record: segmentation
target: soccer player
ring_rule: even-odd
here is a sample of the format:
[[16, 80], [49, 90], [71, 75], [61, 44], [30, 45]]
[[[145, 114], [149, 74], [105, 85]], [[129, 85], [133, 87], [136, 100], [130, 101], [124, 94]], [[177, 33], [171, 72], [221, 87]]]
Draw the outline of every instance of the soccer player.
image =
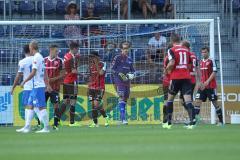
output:
[[[164, 96], [164, 100], [165, 102], [163, 106], [163, 124], [167, 123], [167, 106], [166, 108], [168, 97], [168, 90], [170, 83], [170, 74], [166, 72], [166, 68], [169, 62], [168, 57], [169, 56], [165, 55], [163, 65], [163, 70], [162, 85], [163, 92]], [[172, 46], [172, 44], [169, 44], [168, 48], [169, 50]]]
[[211, 101], [214, 106], [216, 110], [216, 113], [219, 119], [219, 121], [218, 125], [223, 125], [223, 119], [222, 110], [217, 101], [217, 95], [216, 90], [217, 86], [216, 79], [217, 68], [214, 60], [212, 60], [209, 56], [209, 49], [208, 47], [204, 47], [201, 49], [201, 53], [203, 58], [200, 62], [201, 80], [202, 85], [199, 88], [196, 95], [196, 102], [195, 111], [196, 115], [199, 115], [200, 111], [200, 107], [203, 101], [204, 102], [205, 102], [207, 98]]
[[61, 104], [61, 108], [59, 116], [61, 117], [64, 112], [65, 112], [67, 105], [70, 105], [70, 121], [69, 125], [70, 127], [74, 126], [78, 126], [80, 125], [76, 122], [75, 121], [75, 107], [77, 98], [78, 90], [78, 73], [77, 69], [79, 65], [80, 61], [80, 54], [78, 53], [79, 47], [79, 43], [75, 41], [71, 41], [69, 45], [70, 50], [69, 52], [65, 54], [64, 59], [65, 74], [63, 86], [63, 103]]
[[126, 104], [130, 94], [130, 82], [135, 76], [135, 70], [133, 66], [133, 62], [131, 58], [128, 55], [130, 47], [130, 43], [126, 41], [127, 42], [122, 42], [120, 45], [121, 50], [121, 54], [115, 56], [112, 62], [113, 81], [118, 94], [119, 98], [118, 106], [120, 110], [120, 119], [123, 125], [124, 124], [128, 124], [128, 122], [126, 118]]
[[89, 67], [90, 77], [89, 75], [88, 90], [88, 96], [89, 100], [92, 104], [92, 114], [93, 122], [89, 127], [91, 128], [98, 127], [98, 111], [105, 119], [105, 125], [106, 127], [109, 126], [109, 119], [103, 107], [101, 102], [104, 94], [105, 88], [105, 80], [106, 64], [105, 62], [101, 62], [100, 59], [99, 55], [97, 51], [91, 51], [90, 56]]
[[44, 59], [45, 64], [46, 74], [47, 74], [49, 79], [49, 83], [52, 89], [52, 91], [50, 92], [46, 91], [45, 94], [46, 98], [46, 102], [47, 102], [49, 98], [54, 107], [54, 122], [53, 129], [58, 130], [58, 123], [60, 118], [59, 115], [59, 101], [60, 103], [59, 96], [60, 86], [61, 84], [65, 73], [64, 72], [63, 61], [62, 59], [58, 57], [58, 46], [54, 44], [53, 44], [49, 46], [49, 56]]
[[163, 123], [163, 128], [171, 129], [172, 123], [173, 104], [176, 94], [180, 91], [183, 95], [183, 97], [187, 107], [190, 120], [190, 125], [186, 128], [191, 129], [193, 128], [195, 124], [195, 120], [194, 107], [192, 103], [191, 92], [191, 83], [190, 79], [191, 79], [190, 73], [189, 66], [192, 62], [191, 63], [190, 53], [188, 49], [184, 47], [181, 46], [180, 41], [180, 37], [176, 34], [173, 33], [171, 36], [171, 41], [173, 45], [173, 47], [168, 50], [168, 58], [169, 62], [166, 68], [166, 72], [171, 74], [170, 75], [171, 83], [170, 82], [168, 97], [168, 101], [166, 106], [168, 115], [168, 123]]
[[[29, 45], [30, 54], [33, 55], [33, 60], [31, 69], [31, 73], [29, 75], [21, 84], [23, 87], [28, 81], [32, 80], [33, 82], [33, 88], [30, 94], [28, 101], [28, 105], [33, 106], [34, 110], [38, 117], [40, 121], [44, 126], [42, 130], [38, 131], [35, 132], [38, 133], [48, 133], [49, 131], [49, 119], [48, 114], [46, 109], [45, 94], [45, 87], [47, 86], [46, 90], [51, 91], [51, 87], [49, 85], [47, 75], [45, 74], [45, 70], [44, 59], [40, 53], [38, 51], [38, 44], [36, 41], [32, 41]], [[30, 117], [30, 114], [29, 117], [29, 121], [31, 121], [33, 117], [33, 110]], [[31, 127], [27, 128], [30, 129], [30, 128]]]
[[[32, 66], [33, 56], [31, 56], [29, 49], [29, 45], [24, 45], [23, 50], [25, 57], [25, 58], [19, 61], [18, 67], [18, 71], [16, 76], [12, 87], [11, 94], [15, 93], [14, 92], [14, 90], [22, 76], [23, 76], [23, 80], [24, 80], [30, 75]], [[31, 105], [30, 107], [28, 104], [28, 99], [30, 95], [32, 88], [33, 88], [32, 83], [33, 83], [32, 80], [31, 80], [26, 83], [25, 83], [23, 87], [22, 98], [22, 106], [26, 107], [25, 108], [25, 125], [23, 128], [15, 130], [18, 132], [21, 132], [26, 133], [30, 131], [31, 121], [34, 115], [34, 112]]]
[[[196, 56], [195, 53], [190, 51], [191, 50], [190, 47], [190, 42], [186, 40], [183, 40], [181, 43], [182, 46], [187, 48], [189, 50], [190, 54], [190, 56], [192, 63], [190, 66], [191, 83], [191, 97], [193, 102], [193, 96], [196, 85], [196, 82], [199, 82], [200, 77], [200, 73], [198, 65], [198, 61]], [[184, 100], [183, 95], [181, 92], [180, 97], [181, 101], [182, 99], [182, 104], [187, 111], [188, 109]], [[196, 116], [196, 121], [199, 122], [200, 118], [199, 116]]]

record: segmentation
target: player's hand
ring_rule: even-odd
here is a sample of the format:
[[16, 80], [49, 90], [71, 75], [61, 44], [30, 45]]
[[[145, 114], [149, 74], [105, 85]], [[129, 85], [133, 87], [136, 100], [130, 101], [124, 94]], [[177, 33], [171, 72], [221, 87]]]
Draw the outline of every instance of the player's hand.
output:
[[129, 73], [128, 72], [127, 77], [129, 80], [133, 80], [135, 76], [133, 73]]
[[206, 88], [209, 84], [208, 80], [207, 82], [206, 80], [203, 84], [204, 88]]
[[200, 90], [204, 90], [205, 88], [205, 87], [204, 83], [200, 83], [199, 88]]
[[102, 69], [105, 73], [107, 65], [105, 61], [103, 64], [103, 67]]
[[13, 87], [11, 90], [11, 95], [13, 95], [14, 89]]
[[124, 74], [122, 73], [120, 73], [118, 74], [123, 81], [128, 81], [128, 77]]
[[51, 86], [49, 85], [47, 85], [47, 89], [46, 87], [47, 92], [51, 93], [53, 90]]
[[25, 81], [23, 81], [20, 85], [21, 88], [23, 88], [25, 84]]

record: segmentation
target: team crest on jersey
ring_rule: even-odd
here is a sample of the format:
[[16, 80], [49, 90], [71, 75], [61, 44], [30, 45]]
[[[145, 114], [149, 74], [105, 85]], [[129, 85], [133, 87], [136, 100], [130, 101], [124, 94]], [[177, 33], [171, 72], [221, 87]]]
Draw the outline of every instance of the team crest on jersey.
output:
[[210, 63], [211, 62], [206, 62], [206, 65], [209, 65]]

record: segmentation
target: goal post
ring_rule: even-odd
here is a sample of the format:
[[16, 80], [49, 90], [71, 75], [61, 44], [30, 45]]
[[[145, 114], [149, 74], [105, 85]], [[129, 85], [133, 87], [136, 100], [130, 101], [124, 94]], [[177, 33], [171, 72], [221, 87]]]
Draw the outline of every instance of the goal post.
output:
[[[160, 50], [149, 48], [148, 40], [153, 37], [155, 33], [159, 33], [169, 41], [169, 37], [172, 32], [177, 32], [184, 39], [189, 40], [192, 45], [194, 51], [200, 59], [200, 48], [208, 44], [210, 48], [210, 57], [215, 58], [215, 34], [214, 19], [176, 19], [172, 20], [168, 19], [156, 19], [152, 20], [58, 20], [28, 21], [0, 21], [0, 32], [3, 36], [0, 39], [0, 64], [1, 68], [0, 73], [0, 78], [1, 86], [5, 86], [0, 95], [5, 101], [4, 94], [8, 93], [14, 77], [10, 77], [16, 72], [18, 62], [21, 58], [23, 45], [34, 39], [39, 42], [40, 53], [46, 57], [48, 53], [48, 45], [52, 43], [57, 43], [60, 47], [60, 55], [62, 58], [68, 49], [68, 42], [74, 40], [80, 41], [80, 54], [87, 57], [92, 49], [98, 50], [103, 60], [107, 61], [108, 67], [106, 77], [106, 92], [109, 86], [111, 91], [105, 94], [104, 105], [114, 122], [119, 115], [115, 100], [116, 94], [111, 87], [112, 86], [110, 76], [111, 72], [110, 67], [113, 56], [119, 53], [119, 45], [122, 40], [127, 40], [132, 42], [132, 47], [130, 51], [130, 57], [134, 60], [137, 76], [132, 85], [132, 95], [128, 103], [128, 117], [134, 124], [159, 123], [161, 119], [160, 109], [163, 104], [162, 95], [158, 95], [156, 90], [159, 86], [159, 79], [162, 74], [162, 69], [163, 57], [157, 55]], [[78, 104], [77, 115], [77, 119], [82, 121], [90, 119], [91, 108], [87, 101], [86, 95], [80, 95], [79, 100], [84, 102]], [[202, 110], [204, 123], [215, 123], [215, 109], [210, 107], [210, 103], [205, 103]], [[176, 100], [174, 111], [174, 122], [182, 122], [186, 121], [187, 115], [180, 103]], [[82, 75], [85, 73], [88, 62], [86, 60], [79, 68], [79, 81], [80, 87], [83, 91], [82, 94], [85, 94], [86, 89], [83, 89], [87, 83]], [[23, 115], [21, 109], [17, 108], [18, 114], [14, 113], [12, 123], [21, 124], [17, 122], [22, 121]], [[4, 121], [8, 117], [5, 112], [1, 112], [0, 123]], [[15, 104], [19, 97], [12, 97], [12, 101], [9, 105], [10, 109]], [[167, 44], [161, 46], [165, 54], [167, 48]], [[9, 78], [5, 84], [4, 74], [8, 74]], [[52, 115], [53, 110], [50, 108], [50, 115]], [[6, 113], [13, 112], [13, 109], [11, 109]], [[69, 35], [65, 36], [66, 30]], [[152, 59], [152, 52], [155, 54]], [[17, 116], [21, 116], [20, 120]]]

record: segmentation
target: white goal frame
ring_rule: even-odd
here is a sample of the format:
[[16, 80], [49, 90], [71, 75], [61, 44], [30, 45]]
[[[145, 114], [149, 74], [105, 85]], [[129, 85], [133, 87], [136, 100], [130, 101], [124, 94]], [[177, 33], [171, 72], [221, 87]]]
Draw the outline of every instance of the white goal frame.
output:
[[[86, 20], [67, 20], [69, 21], [63, 20], [50, 20], [30, 21], [2, 21], [1, 20], [0, 25], [90, 25], [111, 24], [122, 24], [120, 25], [127, 24], [178, 24], [193, 24], [208, 23], [209, 25], [209, 37], [210, 57], [214, 59], [215, 59], [215, 28], [214, 23], [215, 23], [214, 19], [177, 19], [171, 20], [173, 19], [155, 19], [153, 20], [94, 20], [90, 21]], [[219, 48], [220, 72], [221, 90], [221, 94], [222, 100], [221, 98], [222, 103], [223, 119], [225, 124], [225, 117], [224, 98], [223, 84], [222, 65], [221, 60], [222, 62], [221, 56], [222, 58], [221, 48], [220, 31], [218, 26], [218, 33], [217, 31], [219, 42]], [[211, 104], [211, 124], [214, 124], [216, 120], [216, 116], [214, 107]]]

